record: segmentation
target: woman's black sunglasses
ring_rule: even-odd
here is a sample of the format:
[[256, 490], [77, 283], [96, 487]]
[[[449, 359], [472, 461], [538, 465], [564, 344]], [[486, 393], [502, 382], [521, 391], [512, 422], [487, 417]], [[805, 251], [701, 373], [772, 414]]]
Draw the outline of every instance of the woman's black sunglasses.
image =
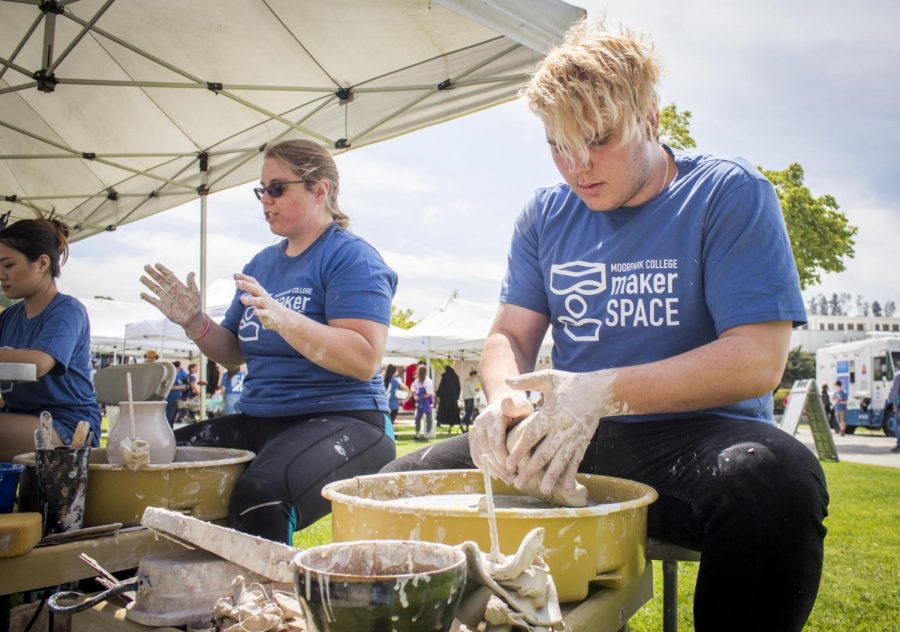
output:
[[272, 198], [278, 198], [282, 196], [287, 185], [298, 183], [304, 183], [304, 180], [298, 180], [296, 181], [284, 181], [274, 182], [267, 186], [254, 188], [253, 190], [258, 200], [260, 200], [264, 194], [268, 194]]

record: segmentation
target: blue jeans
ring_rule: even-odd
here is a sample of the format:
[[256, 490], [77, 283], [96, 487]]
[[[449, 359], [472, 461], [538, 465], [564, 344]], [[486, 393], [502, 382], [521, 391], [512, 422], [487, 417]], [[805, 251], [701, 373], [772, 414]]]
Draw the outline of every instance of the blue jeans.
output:
[[175, 415], [177, 411], [177, 404], [180, 398], [175, 400], [168, 400], [167, 398], [165, 412], [166, 418], [170, 426], [173, 427]]
[[241, 396], [241, 393], [226, 393], [224, 396], [224, 414], [228, 415], [240, 412], [239, 404]]
[[900, 447], [900, 398], [894, 405], [894, 428], [895, 436], [897, 440], [897, 446]]
[[474, 410], [474, 398], [464, 399], [464, 416], [462, 421], [462, 425], [468, 430]]

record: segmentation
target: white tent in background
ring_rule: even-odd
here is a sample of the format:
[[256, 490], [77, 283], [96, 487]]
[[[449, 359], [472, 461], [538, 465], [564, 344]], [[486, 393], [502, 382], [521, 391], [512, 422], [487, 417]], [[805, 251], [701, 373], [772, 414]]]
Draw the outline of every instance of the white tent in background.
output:
[[119, 353], [123, 349], [126, 323], [132, 320], [149, 319], [160, 313], [154, 307], [143, 301], [134, 302], [95, 298], [79, 298], [78, 300], [84, 305], [88, 314], [91, 330], [91, 345], [95, 350], [110, 351], [116, 349]]
[[[483, 303], [464, 300], [453, 296], [444, 307], [437, 309], [425, 316], [419, 323], [407, 330], [396, 330], [392, 327], [388, 339], [387, 354], [409, 355], [427, 359], [439, 357], [461, 360], [479, 359], [498, 308], [498, 303]], [[540, 351], [540, 356], [548, 356], [552, 347], [549, 331]]]
[[[154, 317], [142, 320], [129, 320], [124, 326], [124, 338], [131, 344], [139, 342], [148, 347], [152, 347], [162, 351], [169, 350], [184, 351], [199, 353], [198, 347], [185, 335], [183, 330], [180, 326], [161, 316], [160, 311], [144, 302], [151, 308]], [[234, 280], [218, 279], [207, 288], [207, 304], [206, 313], [217, 323], [221, 322], [235, 294]]]

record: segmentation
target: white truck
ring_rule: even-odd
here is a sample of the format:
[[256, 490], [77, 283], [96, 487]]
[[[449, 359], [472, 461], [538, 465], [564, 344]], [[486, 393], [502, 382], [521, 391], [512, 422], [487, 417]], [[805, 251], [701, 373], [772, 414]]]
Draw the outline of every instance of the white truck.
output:
[[847, 434], [854, 434], [856, 427], [881, 428], [887, 436], [893, 435], [896, 421], [900, 416], [887, 399], [900, 359], [900, 336], [886, 336], [824, 346], [816, 352], [816, 382], [820, 390], [823, 384], [827, 384], [830, 392], [834, 391], [835, 382], [840, 380], [848, 393], [847, 418]]

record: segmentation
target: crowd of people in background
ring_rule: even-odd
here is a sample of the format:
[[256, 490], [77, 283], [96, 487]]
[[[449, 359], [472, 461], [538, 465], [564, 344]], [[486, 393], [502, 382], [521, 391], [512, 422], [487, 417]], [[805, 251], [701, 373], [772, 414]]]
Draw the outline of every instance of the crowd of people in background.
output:
[[431, 376], [438, 371], [430, 371], [428, 366], [423, 362], [409, 365], [404, 369], [392, 364], [385, 365], [380, 372], [389, 404], [391, 424], [395, 423], [402, 409], [413, 414], [415, 429], [414, 440], [425, 442], [435, 439], [438, 426], [446, 426], [449, 432], [455, 425], [463, 432], [467, 432], [471, 423], [478, 414], [479, 398], [484, 398], [478, 378], [478, 370], [472, 366], [461, 381], [453, 365], [444, 365], [437, 380]]
[[[246, 366], [225, 367], [207, 359], [205, 376], [201, 380], [199, 363], [180, 359], [169, 360], [160, 357], [159, 353], [151, 349], [144, 353], [142, 362], [170, 362], [175, 368], [174, 380], [167, 396], [165, 414], [171, 427], [199, 421], [200, 399], [201, 390], [205, 393], [207, 417], [232, 414], [240, 411], [240, 400], [246, 374]], [[91, 362], [91, 380], [100, 368], [114, 363], [111, 358], [102, 358], [92, 357]], [[126, 356], [122, 364], [138, 361], [139, 357]]]

